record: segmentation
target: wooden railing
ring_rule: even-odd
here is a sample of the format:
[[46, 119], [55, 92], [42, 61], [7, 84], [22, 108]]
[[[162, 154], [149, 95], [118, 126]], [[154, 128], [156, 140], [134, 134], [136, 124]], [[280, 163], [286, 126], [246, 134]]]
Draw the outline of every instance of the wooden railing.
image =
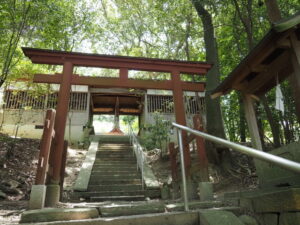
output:
[[46, 115], [42, 137], [40, 145], [40, 150], [38, 162], [37, 171], [35, 182], [36, 185], [41, 185], [45, 184], [48, 167], [48, 163], [49, 159], [50, 151], [53, 139], [55, 135], [54, 127], [56, 112], [54, 109], [51, 109], [47, 110]]
[[[193, 141], [195, 140], [199, 163], [199, 168], [201, 179], [201, 181], [207, 181], [209, 180], [208, 167], [208, 162], [206, 154], [205, 145], [204, 139], [200, 137], [193, 134], [189, 134], [187, 137], [187, 142], [186, 144], [188, 145]], [[178, 171], [177, 159], [179, 151], [179, 146], [175, 147], [175, 146], [174, 142], [170, 142], [169, 145], [169, 150], [171, 166], [172, 179], [176, 181], [179, 178]], [[193, 118], [194, 129], [199, 131], [203, 131], [203, 124], [202, 119], [200, 115], [195, 115]]]
[[[49, 167], [49, 158], [51, 150], [52, 148], [53, 150], [53, 145], [55, 137], [55, 132], [54, 127], [55, 123], [56, 111], [53, 109], [49, 109], [46, 113], [46, 117], [45, 119], [43, 132], [40, 145], [40, 150], [37, 169], [36, 177], [35, 181], [35, 185], [42, 185], [46, 184], [47, 180], [47, 175]], [[64, 151], [63, 151], [60, 176], [60, 182], [61, 192], [62, 190], [64, 179], [64, 174], [65, 170], [67, 153], [68, 143], [66, 140], [64, 143]]]

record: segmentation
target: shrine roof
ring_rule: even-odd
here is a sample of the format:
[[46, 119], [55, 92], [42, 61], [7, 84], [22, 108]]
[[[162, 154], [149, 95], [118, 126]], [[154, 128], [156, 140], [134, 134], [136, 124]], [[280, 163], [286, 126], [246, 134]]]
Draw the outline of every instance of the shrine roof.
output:
[[300, 12], [291, 17], [273, 24], [271, 29], [263, 38], [235, 68], [217, 88], [212, 92], [211, 96], [214, 98], [227, 94], [234, 90], [240, 91], [244, 93], [257, 95], [258, 96], [265, 93], [277, 84], [277, 80], [280, 82], [293, 72], [292, 62], [290, 57], [292, 53], [291, 49], [293, 45], [290, 38], [294, 38], [298, 43], [300, 39]]

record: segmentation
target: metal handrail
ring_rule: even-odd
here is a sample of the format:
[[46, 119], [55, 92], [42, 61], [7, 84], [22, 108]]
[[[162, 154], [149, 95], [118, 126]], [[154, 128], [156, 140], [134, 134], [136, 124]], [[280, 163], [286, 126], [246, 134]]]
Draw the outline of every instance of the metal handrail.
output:
[[142, 188], [144, 191], [144, 166], [145, 158], [143, 148], [139, 142], [139, 141], [137, 137], [134, 133], [132, 128], [129, 124], [129, 133], [130, 143], [132, 144], [135, 156], [136, 156], [137, 162], [137, 171], [139, 168], [141, 172], [142, 182]]
[[186, 180], [184, 170], [184, 159], [183, 152], [182, 135], [182, 131], [185, 131], [201, 137], [208, 140], [222, 145], [242, 153], [257, 159], [265, 161], [283, 168], [294, 172], [300, 175], [300, 163], [295, 162], [281, 157], [252, 148], [235, 143], [229, 141], [224, 139], [207, 134], [176, 123], [171, 123], [177, 130], [179, 142], [179, 147], [181, 159], [182, 174], [183, 190], [183, 196], [184, 200], [185, 210], [188, 211], [188, 204], [186, 186]]

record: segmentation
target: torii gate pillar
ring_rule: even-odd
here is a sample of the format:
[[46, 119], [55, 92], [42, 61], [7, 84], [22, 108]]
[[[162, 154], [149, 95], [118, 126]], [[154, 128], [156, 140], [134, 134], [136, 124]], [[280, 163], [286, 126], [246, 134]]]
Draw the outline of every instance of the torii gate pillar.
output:
[[[185, 110], [184, 103], [184, 96], [181, 82], [180, 73], [179, 71], [172, 71], [171, 75], [172, 79], [173, 87], [173, 95], [174, 101], [175, 113], [176, 123], [186, 126]], [[189, 145], [187, 141], [187, 134], [184, 130], [182, 133], [183, 146], [184, 150], [184, 160], [186, 172], [186, 175], [189, 176], [190, 169], [191, 163], [190, 156]]]
[[47, 184], [47, 193], [46, 200], [50, 200], [44, 204], [47, 206], [55, 206], [58, 202], [60, 198], [60, 188], [64, 185], [60, 181], [62, 160], [63, 156], [64, 146], [64, 139], [69, 103], [70, 96], [71, 82], [73, 71], [73, 64], [69, 62], [65, 62], [63, 66], [63, 73], [61, 76], [61, 80], [60, 87], [58, 95], [58, 102], [56, 110], [55, 127], [54, 125], [55, 135], [54, 144], [52, 149], [51, 149], [49, 161], [48, 179]]

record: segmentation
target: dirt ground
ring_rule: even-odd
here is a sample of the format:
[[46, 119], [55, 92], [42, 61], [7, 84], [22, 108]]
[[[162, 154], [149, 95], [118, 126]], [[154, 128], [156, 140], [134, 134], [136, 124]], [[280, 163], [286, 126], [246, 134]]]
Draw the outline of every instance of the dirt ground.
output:
[[[14, 139], [6, 135], [0, 134], [0, 224], [17, 224], [20, 218], [21, 213], [27, 209], [31, 187], [34, 182], [38, 160], [39, 148], [40, 140], [19, 138]], [[86, 153], [86, 150], [69, 147], [68, 150], [67, 164], [66, 168], [65, 177], [63, 199], [67, 199], [71, 188], [75, 181]], [[7, 152], [9, 152], [9, 158], [7, 158]]]

